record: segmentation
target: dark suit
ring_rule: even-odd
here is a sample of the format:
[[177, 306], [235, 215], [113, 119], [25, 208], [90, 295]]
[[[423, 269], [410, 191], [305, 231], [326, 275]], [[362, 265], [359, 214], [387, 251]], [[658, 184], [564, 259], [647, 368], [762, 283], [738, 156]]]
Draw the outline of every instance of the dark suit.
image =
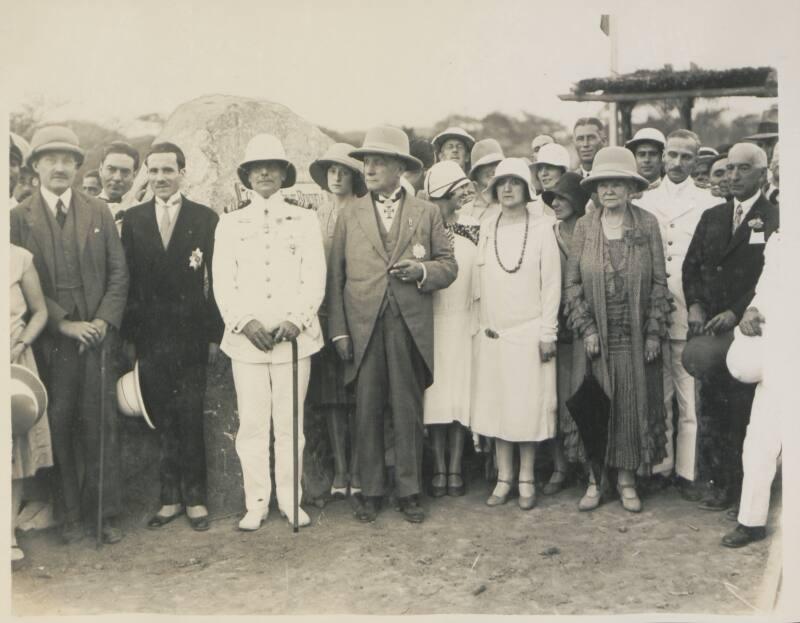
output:
[[[688, 250], [683, 266], [683, 286], [688, 308], [697, 303], [703, 308], [709, 320], [723, 311], [730, 310], [735, 314], [738, 322], [755, 294], [755, 288], [763, 267], [764, 242], [778, 227], [778, 209], [761, 195], [746, 214], [736, 232], [732, 232], [734, 205], [733, 199], [709, 209], [703, 213]], [[700, 389], [700, 413], [698, 418], [700, 467], [709, 471], [704, 476], [714, 479], [715, 483], [733, 499], [738, 499], [742, 478], [741, 452], [754, 393], [755, 386], [737, 382], [725, 368], [703, 382]], [[750, 243], [752, 231], [763, 232], [763, 242]], [[749, 223], [759, 218], [764, 225], [753, 229]]]
[[[48, 311], [47, 329], [35, 343], [35, 351], [49, 395], [48, 411], [56, 466], [53, 480], [57, 511], [65, 521], [91, 520], [95, 517], [99, 469], [100, 395], [100, 349], [91, 349], [79, 355], [79, 342], [60, 334], [58, 327], [60, 320], [105, 320], [109, 326], [104, 346], [107, 350], [107, 372], [105, 425], [104, 496], [105, 516], [117, 515], [121, 509], [120, 455], [114, 390], [117, 372], [114, 368], [114, 349], [118, 344], [117, 330], [121, 324], [128, 288], [128, 272], [123, 251], [111, 212], [101, 201], [73, 189], [68, 218], [74, 219], [70, 226], [74, 227], [77, 268], [75, 277], [81, 290], [82, 305], [65, 307], [57, 279], [55, 239], [58, 228], [41, 193], [37, 192], [17, 206], [10, 214], [11, 242], [31, 251], [41, 283]], [[79, 457], [83, 462], [85, 476], [81, 485], [79, 479]], [[75, 455], [75, 438], [80, 443], [81, 457]]]
[[[206, 504], [206, 471], [203, 426], [203, 403], [206, 386], [206, 368], [208, 344], [220, 342], [224, 326], [213, 295], [212, 265], [214, 237], [218, 216], [212, 209], [183, 198], [168, 245], [164, 250], [156, 218], [155, 199], [127, 210], [123, 219], [122, 240], [130, 269], [131, 285], [123, 326], [123, 338], [134, 342], [143, 372], [142, 384], [146, 391], [148, 411], [161, 435], [161, 504]], [[193, 254], [197, 257], [197, 249], [202, 255], [196, 267], [189, 265]], [[208, 295], [203, 284], [208, 278]]]

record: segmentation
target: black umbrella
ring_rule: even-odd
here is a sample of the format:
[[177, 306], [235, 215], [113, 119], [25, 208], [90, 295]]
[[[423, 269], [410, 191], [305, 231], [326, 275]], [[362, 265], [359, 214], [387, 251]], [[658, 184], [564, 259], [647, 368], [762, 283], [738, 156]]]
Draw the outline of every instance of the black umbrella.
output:
[[610, 400], [599, 382], [592, 373], [590, 360], [586, 361], [586, 372], [583, 382], [574, 394], [566, 401], [566, 405], [576, 425], [588, 459], [591, 465], [596, 481], [597, 486], [602, 489], [604, 483], [600, 482], [600, 476], [604, 470], [608, 433], [608, 427], [610, 411]]

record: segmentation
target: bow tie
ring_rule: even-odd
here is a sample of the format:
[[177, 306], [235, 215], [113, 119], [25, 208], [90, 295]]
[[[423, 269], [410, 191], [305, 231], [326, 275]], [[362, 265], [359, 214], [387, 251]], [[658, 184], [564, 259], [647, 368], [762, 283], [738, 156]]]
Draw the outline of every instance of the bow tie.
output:
[[385, 206], [390, 206], [395, 203], [399, 201], [402, 193], [402, 188], [398, 188], [397, 190], [390, 195], [387, 196], [379, 194], [376, 195], [376, 201], [377, 201]]

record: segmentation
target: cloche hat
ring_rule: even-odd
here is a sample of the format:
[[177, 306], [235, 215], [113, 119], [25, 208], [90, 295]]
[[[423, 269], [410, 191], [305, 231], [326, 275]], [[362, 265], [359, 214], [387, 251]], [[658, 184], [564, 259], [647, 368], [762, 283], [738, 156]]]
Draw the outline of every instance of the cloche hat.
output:
[[24, 366], [17, 364], [11, 364], [11, 381], [9, 386], [11, 399], [12, 436], [18, 436], [27, 433], [43, 415], [46, 409], [48, 401], [47, 392], [42, 382], [36, 374]]
[[553, 200], [557, 197], [561, 197], [568, 200], [572, 206], [575, 214], [582, 215], [585, 213], [585, 207], [591, 197], [581, 185], [582, 178], [579, 174], [572, 172], [565, 172], [559, 179], [552, 190], [544, 191], [541, 196], [545, 204], [552, 207]]
[[492, 138], [488, 138], [476, 142], [472, 148], [470, 156], [471, 167], [469, 173], [469, 178], [474, 180], [477, 169], [482, 166], [499, 163], [505, 157], [501, 146], [497, 140]]
[[637, 187], [638, 192], [648, 188], [649, 183], [645, 178], [638, 174], [634, 155], [630, 150], [624, 147], [611, 146], [600, 149], [595, 156], [591, 172], [588, 177], [584, 178], [581, 183], [589, 192], [593, 192], [598, 181], [609, 179], [623, 179], [633, 181]]
[[367, 190], [364, 182], [363, 167], [363, 163], [351, 157], [350, 153], [356, 148], [352, 145], [347, 143], [334, 143], [328, 149], [322, 157], [316, 160], [310, 165], [309, 171], [312, 178], [324, 191], [329, 191], [327, 177], [327, 170], [333, 164], [338, 164], [346, 167], [353, 172], [353, 192], [358, 196], [365, 195]]
[[536, 168], [540, 165], [547, 164], [553, 166], [562, 167], [566, 172], [570, 167], [570, 158], [569, 153], [565, 147], [557, 143], [547, 143], [542, 146], [537, 154], [536, 161], [529, 166]]
[[362, 147], [352, 150], [349, 155], [355, 159], [363, 162], [366, 155], [371, 154], [385, 155], [399, 158], [405, 162], [409, 171], [418, 171], [423, 168], [422, 161], [410, 155], [408, 135], [402, 130], [391, 126], [378, 126], [369, 130], [365, 136]]
[[528, 192], [528, 201], [531, 201], [536, 194], [531, 184], [531, 178], [530, 169], [526, 161], [521, 158], [511, 157], [503, 160], [499, 163], [495, 171], [495, 174], [490, 181], [485, 192], [488, 198], [496, 198], [496, 186], [501, 178], [510, 177], [515, 177], [525, 182]]
[[251, 188], [248, 178], [249, 165], [258, 162], [281, 162], [287, 166], [287, 173], [286, 178], [281, 187], [286, 188], [293, 186], [296, 181], [296, 168], [286, 157], [284, 148], [280, 140], [273, 135], [264, 133], [255, 136], [248, 142], [245, 152], [245, 156], [238, 166], [237, 173], [242, 184], [247, 188]]

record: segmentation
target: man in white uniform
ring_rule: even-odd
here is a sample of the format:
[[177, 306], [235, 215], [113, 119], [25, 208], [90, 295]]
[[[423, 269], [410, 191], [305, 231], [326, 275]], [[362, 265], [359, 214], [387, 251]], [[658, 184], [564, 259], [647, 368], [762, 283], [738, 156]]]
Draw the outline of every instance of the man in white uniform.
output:
[[[667, 478], [675, 471], [679, 492], [687, 500], [698, 501], [702, 495], [694, 483], [696, 476], [697, 419], [695, 405], [695, 382], [682, 365], [681, 359], [688, 335], [687, 308], [682, 285], [682, 265], [701, 215], [706, 209], [722, 202], [708, 191], [697, 187], [691, 177], [700, 144], [699, 136], [689, 130], [674, 130], [666, 139], [664, 158], [666, 175], [657, 187], [646, 191], [636, 204], [654, 214], [659, 220], [666, 264], [668, 286], [676, 309], [672, 312], [669, 344], [663, 351], [666, 413], [667, 421], [667, 456], [662, 463], [653, 468], [653, 473]], [[677, 440], [673, 448], [673, 399], [676, 395], [678, 404]]]

